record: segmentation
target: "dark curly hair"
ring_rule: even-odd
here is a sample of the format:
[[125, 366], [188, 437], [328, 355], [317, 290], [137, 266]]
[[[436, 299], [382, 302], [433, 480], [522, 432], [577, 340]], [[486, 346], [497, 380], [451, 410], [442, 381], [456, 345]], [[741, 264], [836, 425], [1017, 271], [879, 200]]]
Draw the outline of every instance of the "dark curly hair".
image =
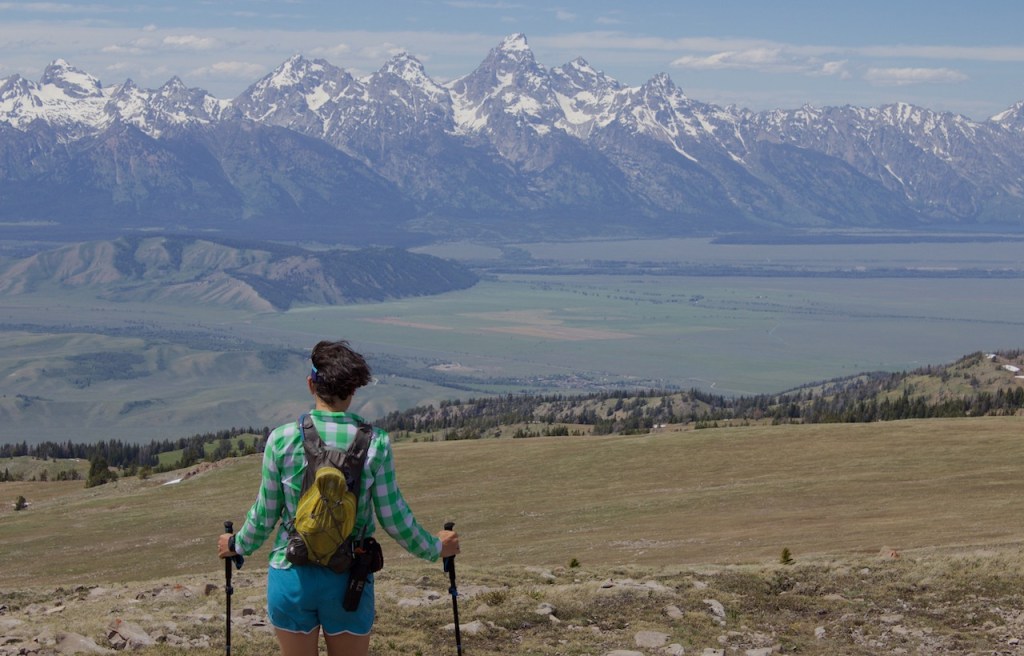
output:
[[315, 345], [310, 356], [313, 367], [312, 376], [317, 396], [330, 404], [349, 398], [357, 389], [366, 385], [372, 380], [372, 374], [363, 357], [351, 349], [346, 340], [332, 341], [323, 340]]

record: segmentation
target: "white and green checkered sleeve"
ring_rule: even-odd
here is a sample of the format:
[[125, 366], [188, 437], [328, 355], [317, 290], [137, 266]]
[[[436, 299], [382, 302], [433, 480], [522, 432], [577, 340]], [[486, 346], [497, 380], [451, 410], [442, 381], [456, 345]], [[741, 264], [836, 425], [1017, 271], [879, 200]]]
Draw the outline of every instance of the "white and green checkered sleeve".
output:
[[236, 550], [246, 555], [253, 553], [261, 546], [274, 529], [284, 506], [284, 495], [282, 483], [282, 473], [278, 466], [280, 442], [273, 433], [268, 440], [263, 454], [261, 483], [256, 500], [248, 512], [245, 522], [235, 535]]
[[374, 474], [374, 481], [372, 491], [377, 520], [382, 528], [397, 542], [410, 553], [425, 560], [435, 561], [440, 557], [441, 543], [439, 539], [428, 531], [418, 523], [400, 491], [397, 481], [390, 441], [384, 433], [380, 441], [380, 447], [383, 451], [383, 456], [380, 466]]

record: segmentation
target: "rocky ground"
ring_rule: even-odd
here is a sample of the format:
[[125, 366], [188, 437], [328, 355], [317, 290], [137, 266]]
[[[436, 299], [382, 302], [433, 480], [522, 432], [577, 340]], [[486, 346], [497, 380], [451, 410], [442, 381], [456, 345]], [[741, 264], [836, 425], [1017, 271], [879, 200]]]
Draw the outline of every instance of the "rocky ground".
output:
[[[757, 567], [589, 569], [585, 567], [474, 569], [459, 570], [459, 605], [462, 640], [466, 654], [551, 654], [605, 656], [635, 656], [817, 654], [1015, 654], [1024, 652], [1024, 589], [1020, 554], [992, 553], [911, 558], [884, 551], [876, 557], [857, 562], [792, 563]], [[141, 654], [216, 654], [225, 652], [225, 580], [221, 572], [173, 581], [102, 585], [74, 585], [53, 589], [3, 590], [0, 614], [0, 656], [110, 653], [129, 650]], [[456, 653], [451, 598], [443, 571], [405, 565], [384, 571], [377, 580], [378, 618], [371, 650], [374, 655]], [[247, 567], [233, 574], [232, 649], [238, 656], [275, 653], [276, 648], [264, 609], [264, 570]]]

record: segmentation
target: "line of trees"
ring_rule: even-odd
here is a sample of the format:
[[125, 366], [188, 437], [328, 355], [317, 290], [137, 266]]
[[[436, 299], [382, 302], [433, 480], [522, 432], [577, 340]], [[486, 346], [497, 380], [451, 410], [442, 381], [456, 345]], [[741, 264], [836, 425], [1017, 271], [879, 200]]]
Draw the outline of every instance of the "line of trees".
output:
[[[516, 394], [465, 400], [452, 400], [391, 413], [374, 423], [397, 436], [414, 432], [440, 432], [446, 440], [478, 439], [503, 426], [526, 425], [514, 437], [581, 434], [580, 427], [569, 431], [568, 425], [589, 427], [589, 434], [624, 434], [647, 432], [657, 425], [691, 423], [703, 428], [738, 420], [813, 423], [853, 423], [915, 419], [1017, 414], [1024, 411], [1024, 385], [1002, 387], [993, 392], [978, 390], [970, 372], [987, 357], [978, 352], [961, 360], [962, 369], [928, 367], [914, 372], [863, 374], [854, 378], [837, 379], [785, 394], [727, 397], [698, 390], [614, 390], [581, 395], [559, 394], [540, 395]], [[63, 442], [0, 444], [0, 459], [27, 455], [44, 460], [78, 458], [91, 462], [87, 486], [111, 481], [112, 469], [128, 474], [183, 468], [205, 460], [216, 461], [230, 456], [261, 452], [271, 429], [249, 426], [193, 435], [175, 440], [152, 441], [143, 445], [111, 440], [90, 444]], [[927, 376], [947, 382], [954, 374], [966, 378], [975, 392], [938, 400], [916, 393], [907, 378], [912, 375]], [[178, 462], [160, 465], [160, 454], [181, 451]], [[1019, 359], [1020, 351], [1001, 353], [1004, 358]], [[0, 482], [13, 479], [8, 469], [0, 473]], [[243, 435], [258, 435], [256, 441], [239, 439]]]
[[394, 434], [405, 432], [442, 432], [449, 440], [485, 435], [499, 426], [536, 423], [549, 424], [575, 424], [589, 426], [591, 434], [625, 434], [648, 431], [659, 424], [695, 423], [705, 426], [728, 420], [770, 420], [774, 423], [847, 423], [1015, 414], [1024, 410], [1024, 387], [1005, 388], [935, 401], [906, 389], [892, 398], [884, 394], [897, 388], [907, 377], [907, 373], [880, 373], [862, 376], [858, 380], [824, 383], [816, 391], [803, 390], [781, 395], [760, 395], [732, 398], [711, 394], [696, 389], [684, 392], [659, 390], [602, 392], [585, 395], [513, 395], [444, 402], [437, 406], [423, 406], [389, 414], [377, 423]]
[[[235, 453], [241, 454], [247, 451], [259, 451], [270, 432], [270, 427], [256, 428], [250, 426], [246, 428], [235, 427], [215, 432], [203, 433], [176, 439], [154, 440], [146, 444], [135, 444], [119, 440], [105, 440], [95, 443], [84, 444], [70, 441], [58, 442], [49, 441], [31, 445], [26, 442], [0, 445], [0, 458], [31, 457], [42, 460], [61, 459], [79, 459], [92, 461], [97, 457], [101, 457], [109, 467], [124, 469], [135, 467], [149, 467], [159, 471], [159, 454], [182, 451], [182, 457], [174, 468], [189, 466], [206, 458], [206, 445], [217, 442], [216, 459], [221, 459]], [[257, 435], [261, 437], [256, 446], [251, 449], [245, 445], [238, 446], [230, 441], [242, 435]]]

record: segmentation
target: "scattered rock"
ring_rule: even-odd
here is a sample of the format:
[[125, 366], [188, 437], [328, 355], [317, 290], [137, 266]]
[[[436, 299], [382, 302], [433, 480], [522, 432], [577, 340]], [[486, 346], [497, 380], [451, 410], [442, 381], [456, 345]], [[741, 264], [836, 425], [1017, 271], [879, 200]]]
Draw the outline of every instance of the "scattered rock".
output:
[[667, 656], [685, 656], [685, 648], [681, 645], [677, 643], [673, 643], [663, 650], [661, 651]]
[[552, 583], [557, 581], [557, 577], [549, 570], [536, 567], [526, 567], [526, 571], [537, 575], [543, 582]]
[[646, 656], [641, 652], [627, 650], [614, 650], [605, 654], [605, 656]]
[[897, 550], [886, 547], [882, 547], [879, 553], [879, 558], [886, 560], [895, 560], [901, 558], [900, 554]]
[[642, 582], [631, 579], [614, 580], [608, 579], [601, 582], [598, 586], [600, 590], [621, 591], [629, 590], [636, 591], [666, 593], [673, 593], [673, 589], [663, 584], [656, 581], [644, 581]]
[[97, 653], [98, 654], [110, 654], [114, 653], [112, 649], [105, 648], [99, 645], [92, 639], [75, 633], [61, 632], [56, 635], [56, 651], [61, 654]]
[[724, 626], [726, 623], [726, 616], [725, 609], [722, 603], [714, 599], [703, 599], [704, 603], [708, 605], [715, 621], [720, 625]]
[[748, 649], [744, 653], [745, 656], [770, 656], [776, 652], [776, 647], [765, 647], [763, 648]]
[[826, 637], [826, 631], [823, 626], [819, 626], [815, 628], [814, 633], [816, 639], [821, 640]]
[[22, 620], [15, 618], [5, 618], [0, 620], [0, 635], [7, 635], [12, 633], [14, 629], [25, 624]]
[[725, 649], [709, 648], [705, 648], [702, 653], [702, 656], [725, 656]]
[[654, 631], [641, 631], [635, 634], [634, 639], [636, 646], [644, 648], [658, 648], [667, 644], [669, 636], [665, 633]]
[[109, 625], [107, 634], [107, 638], [113, 648], [120, 650], [132, 650], [154, 645], [155, 641], [141, 627], [120, 618], [116, 618]]
[[539, 615], [543, 615], [552, 616], [556, 615], [556, 611], [555, 607], [551, 604], [546, 602], [541, 602], [537, 607], [534, 612]]
[[[490, 625], [486, 625], [479, 620], [477, 620], [463, 624], [460, 623], [460, 633], [464, 635], [477, 635], [487, 631]], [[445, 630], [454, 634], [456, 624], [452, 623], [445, 626]]]
[[670, 605], [665, 607], [664, 611], [666, 615], [670, 618], [675, 620], [679, 620], [683, 619], [684, 615], [683, 611], [674, 605]]

